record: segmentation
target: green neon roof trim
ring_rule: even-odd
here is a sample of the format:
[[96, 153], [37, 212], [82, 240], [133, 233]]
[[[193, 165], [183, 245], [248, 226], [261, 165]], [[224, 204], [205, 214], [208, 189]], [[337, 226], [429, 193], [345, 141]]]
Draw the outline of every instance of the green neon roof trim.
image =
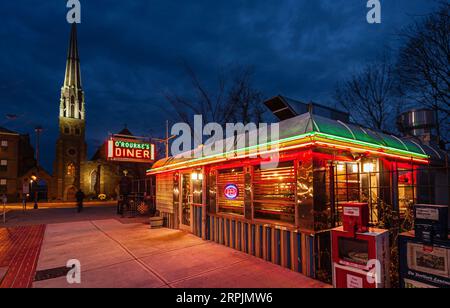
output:
[[[177, 158], [173, 157], [168, 160], [158, 162], [163, 165], [147, 171], [152, 172], [190, 163], [190, 164], [210, 159], [219, 158], [234, 158], [226, 156], [234, 155], [239, 156], [239, 153], [255, 150], [261, 147], [266, 148], [279, 144], [315, 137], [320, 137], [330, 141], [341, 142], [349, 144], [349, 147], [354, 146], [361, 146], [370, 148], [376, 151], [384, 151], [389, 154], [399, 155], [404, 156], [421, 159], [429, 159], [430, 157], [424, 149], [417, 143], [404, 139], [371, 130], [352, 124], [348, 124], [307, 113], [284, 121], [280, 122], [280, 133], [279, 140], [275, 140], [260, 144], [208, 156], [183, 160], [177, 162]], [[191, 155], [195, 154], [195, 150], [190, 152]], [[224, 139], [224, 147], [226, 143]]]
[[[218, 154], [197, 158], [195, 158], [173, 164], [170, 164], [152, 169], [148, 170], [148, 172], [154, 172], [176, 166], [180, 165], [184, 165], [188, 163], [192, 164], [193, 163], [214, 158], [227, 158], [228, 155], [233, 154], [237, 154], [240, 152], [244, 152], [261, 147], [267, 147], [276, 144], [280, 144], [292, 141], [304, 139], [310, 137], [318, 136], [322, 137], [326, 139], [350, 143], [353, 145], [359, 145], [374, 148], [374, 150], [386, 150], [396, 154], [408, 156], [425, 159], [429, 159], [429, 156], [424, 154], [420, 154], [404, 150], [371, 144], [369, 143], [355, 140], [327, 134], [323, 133], [309, 133], [287, 138], [277, 141], [272, 141], [267, 143], [235, 150], [224, 153]], [[231, 156], [230, 159], [234, 159]]]

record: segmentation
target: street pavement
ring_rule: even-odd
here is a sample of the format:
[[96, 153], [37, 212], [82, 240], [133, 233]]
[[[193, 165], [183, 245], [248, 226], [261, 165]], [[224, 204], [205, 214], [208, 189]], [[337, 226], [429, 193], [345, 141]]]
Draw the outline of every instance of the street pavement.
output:
[[40, 224], [46, 225], [49, 224], [77, 221], [94, 220], [100, 220], [115, 217], [116, 213], [116, 205], [110, 203], [100, 204], [96, 203], [86, 204], [82, 213], [77, 213], [77, 209], [75, 204], [61, 204], [41, 205], [37, 211], [29, 207], [26, 211], [22, 211], [22, 207], [10, 206], [6, 215], [6, 224], [3, 224], [3, 216], [1, 216], [0, 223], [0, 227], [6, 227], [28, 226]]

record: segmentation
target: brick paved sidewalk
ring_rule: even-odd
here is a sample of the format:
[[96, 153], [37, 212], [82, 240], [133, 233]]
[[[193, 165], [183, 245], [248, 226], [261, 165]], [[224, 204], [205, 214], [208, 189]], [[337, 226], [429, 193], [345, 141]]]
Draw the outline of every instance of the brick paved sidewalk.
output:
[[0, 288], [31, 288], [36, 271], [37, 264], [46, 228], [43, 224], [39, 226], [24, 227], [0, 229]]

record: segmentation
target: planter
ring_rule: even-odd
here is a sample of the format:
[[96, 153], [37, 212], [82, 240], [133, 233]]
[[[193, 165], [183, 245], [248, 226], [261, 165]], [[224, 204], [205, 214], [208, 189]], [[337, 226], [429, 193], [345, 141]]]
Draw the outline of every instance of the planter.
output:
[[150, 229], [163, 228], [164, 226], [164, 218], [162, 217], [151, 217], [150, 220]]

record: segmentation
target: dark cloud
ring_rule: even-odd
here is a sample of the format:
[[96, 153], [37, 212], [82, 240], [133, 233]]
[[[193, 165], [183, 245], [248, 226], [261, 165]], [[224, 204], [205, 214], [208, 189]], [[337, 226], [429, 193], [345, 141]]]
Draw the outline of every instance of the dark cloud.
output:
[[[184, 60], [189, 62], [205, 82], [212, 84], [219, 68], [236, 62], [255, 66], [257, 84], [268, 97], [281, 93], [302, 99], [319, 101], [332, 105], [330, 94], [335, 83], [366, 62], [371, 61], [380, 55], [384, 47], [397, 45], [396, 35], [401, 27], [411, 22], [413, 18], [430, 12], [435, 6], [433, 1], [411, 0], [383, 1], [383, 25], [368, 25], [365, 19], [367, 9], [365, 0], [288, 0], [284, 1], [240, 0], [216, 1], [106, 0], [82, 1], [82, 25], [78, 28], [83, 81], [88, 113], [88, 140], [91, 150], [103, 140], [109, 132], [116, 132], [126, 124], [137, 134], [163, 134], [163, 123], [167, 115], [161, 109], [166, 104], [160, 93], [165, 89], [183, 92], [187, 87], [180, 63]], [[60, 88], [63, 82], [69, 27], [65, 20], [66, 9], [64, 0], [50, 1], [17, 0], [0, 2], [0, 9], [2, 24], [0, 28], [0, 103], [4, 114], [20, 114], [21, 118], [13, 122], [0, 120], [0, 124], [25, 132], [32, 132], [33, 125], [42, 124], [45, 128], [43, 157], [45, 166], [50, 169], [54, 155]]]

